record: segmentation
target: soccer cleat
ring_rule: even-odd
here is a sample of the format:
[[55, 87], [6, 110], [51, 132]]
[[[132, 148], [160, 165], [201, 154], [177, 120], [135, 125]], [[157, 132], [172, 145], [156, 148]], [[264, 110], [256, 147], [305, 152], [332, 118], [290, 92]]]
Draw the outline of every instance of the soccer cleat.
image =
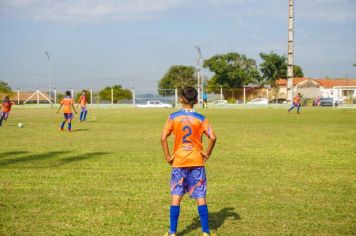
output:
[[168, 232], [167, 232], [163, 235], [166, 236], [177, 236], [177, 234], [171, 234]]
[[64, 129], [62, 128], [60, 128], [60, 131], [64, 131]]

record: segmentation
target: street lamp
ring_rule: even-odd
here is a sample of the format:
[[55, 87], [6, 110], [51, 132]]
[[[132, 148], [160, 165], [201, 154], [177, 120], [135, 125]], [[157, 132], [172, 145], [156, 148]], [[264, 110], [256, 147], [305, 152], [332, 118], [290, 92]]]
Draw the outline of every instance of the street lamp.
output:
[[52, 68], [51, 63], [50, 56], [47, 50], [44, 52], [46, 54], [49, 64], [49, 76], [48, 74], [49, 80], [49, 87], [48, 94], [50, 100], [51, 97], [51, 66]]

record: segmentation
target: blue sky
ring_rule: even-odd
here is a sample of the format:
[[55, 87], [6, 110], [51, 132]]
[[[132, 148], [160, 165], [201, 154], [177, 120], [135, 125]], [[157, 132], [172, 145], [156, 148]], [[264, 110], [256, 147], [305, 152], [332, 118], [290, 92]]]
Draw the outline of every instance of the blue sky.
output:
[[[14, 88], [20, 87], [21, 89], [48, 88], [48, 63], [44, 50], [48, 51], [51, 57], [53, 86], [62, 89], [71, 88], [79, 89], [83, 87], [96, 89], [107, 85], [120, 84], [126, 87], [134, 87], [140, 89], [155, 89], [158, 81], [172, 64], [195, 65], [195, 45], [200, 45], [204, 59], [217, 54], [234, 51], [255, 59], [259, 62], [259, 53], [272, 51], [286, 55], [287, 43], [288, 0], [100, 0], [57, 1], [53, 0], [0, 0], [0, 80], [5, 80]], [[356, 62], [356, 0], [295, 0], [295, 63], [303, 67], [306, 76], [321, 78], [327, 76], [335, 78], [344, 77], [356, 78], [356, 67], [351, 66]], [[203, 72], [209, 76], [208, 70]]]

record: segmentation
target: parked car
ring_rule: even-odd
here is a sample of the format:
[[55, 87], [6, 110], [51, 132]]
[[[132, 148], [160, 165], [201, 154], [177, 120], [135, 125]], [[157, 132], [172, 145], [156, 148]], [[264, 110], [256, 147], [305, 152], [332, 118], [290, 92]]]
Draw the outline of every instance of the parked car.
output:
[[171, 104], [167, 104], [162, 102], [158, 100], [150, 100], [145, 104], [137, 104], [137, 107], [142, 108], [171, 108], [172, 106]]
[[216, 105], [228, 104], [227, 100], [216, 100], [212, 102], [211, 103], [211, 104]]
[[332, 98], [321, 98], [320, 101], [320, 106], [334, 106], [334, 105], [336, 106], [340, 103]]
[[266, 105], [268, 104], [268, 100], [265, 98], [257, 98], [247, 103], [249, 105]]
[[276, 104], [276, 103], [279, 104], [287, 104], [287, 100], [282, 98], [278, 98], [280, 99], [275, 100], [277, 99], [270, 100], [269, 103]]

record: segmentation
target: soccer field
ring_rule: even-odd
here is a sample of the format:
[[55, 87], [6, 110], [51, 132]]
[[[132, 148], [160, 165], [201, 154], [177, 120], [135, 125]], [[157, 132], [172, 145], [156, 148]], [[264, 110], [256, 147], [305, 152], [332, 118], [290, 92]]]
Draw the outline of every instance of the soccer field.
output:
[[[90, 109], [87, 123], [79, 123], [77, 114], [73, 126], [73, 133], [59, 132], [59, 126], [63, 116], [50, 109], [13, 109], [8, 121], [0, 130], [0, 235], [161, 235], [168, 230], [169, 210], [169, 189], [170, 167], [165, 163], [160, 144], [160, 135], [164, 122], [173, 109], [155, 110], [121, 109]], [[220, 235], [355, 235], [356, 228], [356, 109], [305, 109], [300, 116], [281, 109], [239, 109], [233, 110], [211, 109], [199, 111], [208, 117], [218, 137], [216, 148], [207, 164], [208, 188], [208, 202], [210, 214], [210, 227]], [[195, 203], [188, 197], [184, 197], [178, 229], [181, 235], [200, 235], [200, 223]], [[19, 122], [24, 122], [24, 129], [16, 127]]]

